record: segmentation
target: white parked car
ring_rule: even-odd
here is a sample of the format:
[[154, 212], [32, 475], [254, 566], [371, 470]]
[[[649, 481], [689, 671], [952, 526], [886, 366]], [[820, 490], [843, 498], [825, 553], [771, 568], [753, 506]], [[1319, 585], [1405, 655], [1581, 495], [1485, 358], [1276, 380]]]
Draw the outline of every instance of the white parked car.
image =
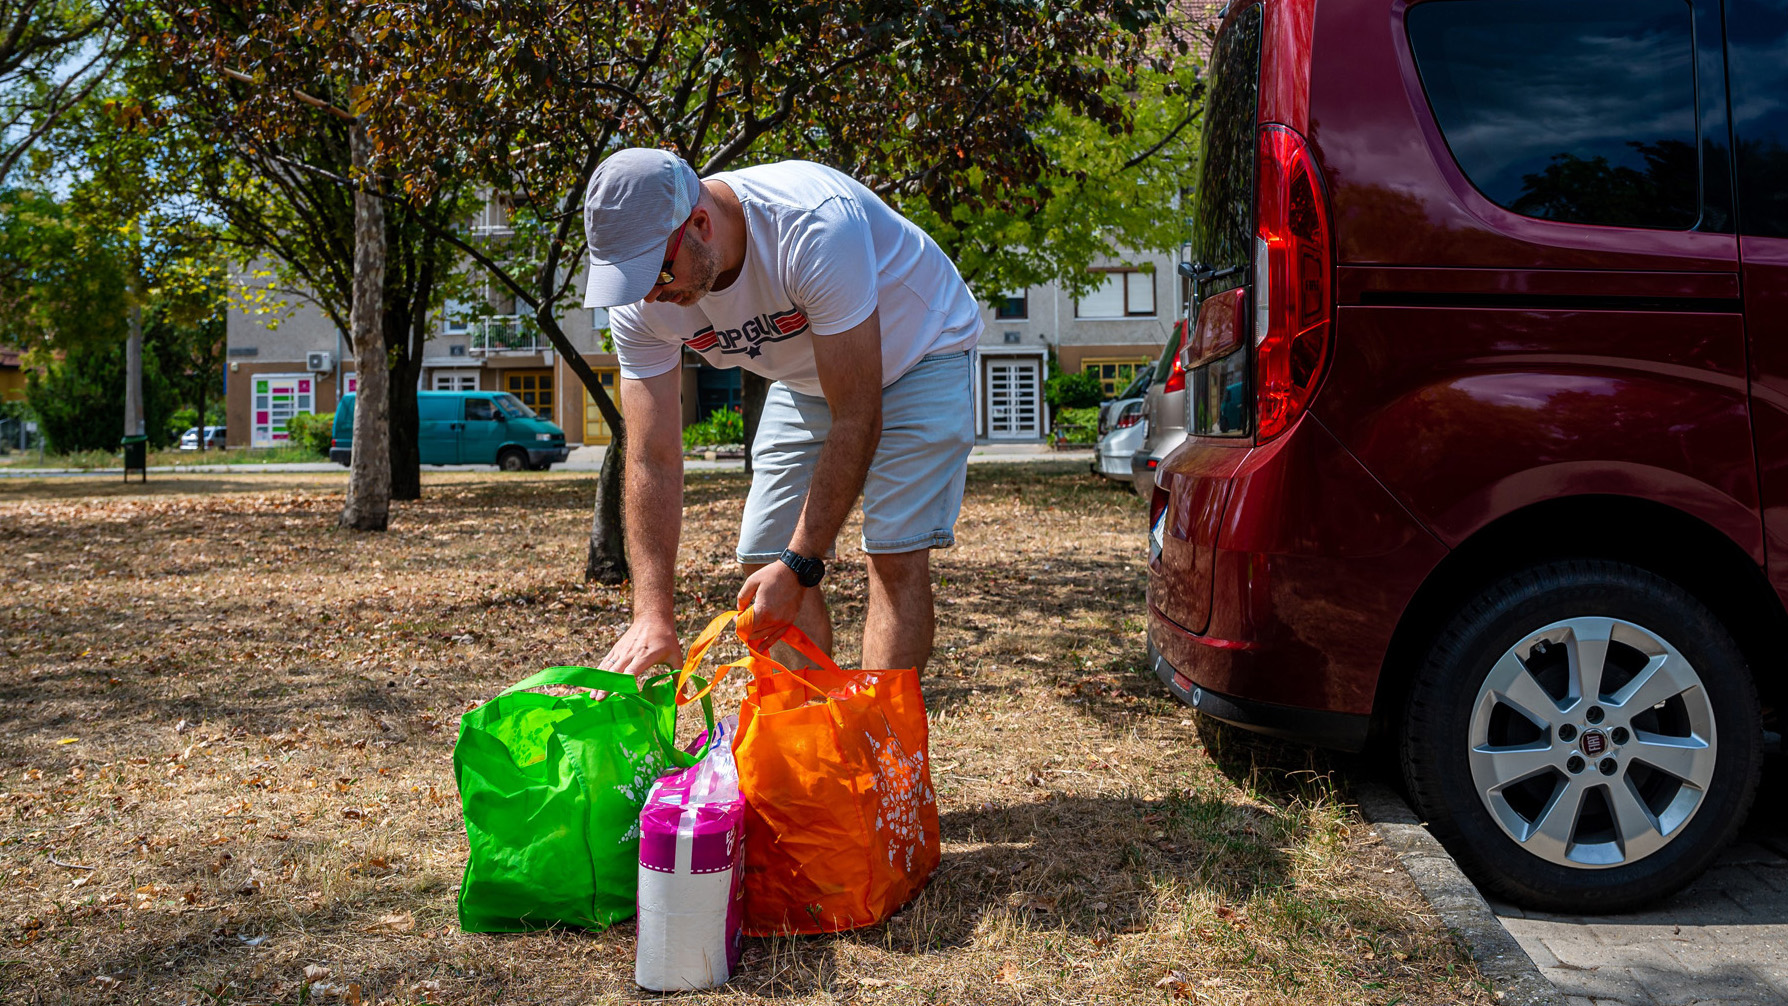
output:
[[[223, 426], [205, 426], [206, 449], [224, 449], [227, 429]], [[182, 436], [179, 443], [179, 449], [185, 451], [195, 451], [199, 449], [199, 430], [196, 426], [187, 430]]]

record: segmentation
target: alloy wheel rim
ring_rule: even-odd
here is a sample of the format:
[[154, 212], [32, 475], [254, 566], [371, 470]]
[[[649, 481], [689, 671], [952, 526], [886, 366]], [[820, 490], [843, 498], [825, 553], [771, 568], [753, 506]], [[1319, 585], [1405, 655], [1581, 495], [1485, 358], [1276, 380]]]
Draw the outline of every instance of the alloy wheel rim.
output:
[[1679, 835], [1701, 805], [1713, 778], [1717, 754], [1714, 716], [1701, 676], [1691, 662], [1659, 634], [1628, 620], [1581, 616], [1552, 623], [1527, 636], [1501, 654], [1479, 689], [1469, 722], [1468, 759], [1473, 782], [1484, 805], [1503, 832], [1525, 850], [1549, 862], [1573, 868], [1607, 868], [1628, 865], [1657, 852]]

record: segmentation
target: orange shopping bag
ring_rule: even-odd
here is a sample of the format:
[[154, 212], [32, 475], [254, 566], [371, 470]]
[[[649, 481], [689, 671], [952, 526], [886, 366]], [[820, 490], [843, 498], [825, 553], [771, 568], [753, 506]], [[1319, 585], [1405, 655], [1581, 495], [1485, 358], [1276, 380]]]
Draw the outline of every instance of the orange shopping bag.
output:
[[[928, 765], [928, 728], [917, 670], [843, 670], [798, 630], [792, 628], [781, 638], [819, 666], [792, 673], [759, 649], [739, 663], [754, 674], [741, 709], [734, 751], [746, 807], [744, 932], [753, 936], [841, 931], [880, 923], [922, 890], [940, 860], [938, 815]], [[740, 616], [740, 636], [749, 631], [749, 612]]]

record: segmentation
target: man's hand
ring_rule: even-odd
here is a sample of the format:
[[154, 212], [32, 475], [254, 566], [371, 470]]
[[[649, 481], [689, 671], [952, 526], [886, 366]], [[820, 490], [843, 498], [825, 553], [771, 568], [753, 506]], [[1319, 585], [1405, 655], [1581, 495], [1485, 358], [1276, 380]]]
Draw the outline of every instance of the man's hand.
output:
[[795, 620], [807, 588], [801, 585], [795, 572], [782, 562], [773, 561], [751, 574], [742, 586], [737, 603], [741, 611], [750, 605], [753, 609], [748, 639], [754, 645], [764, 649], [776, 640]]
[[602, 669], [633, 675], [638, 679], [645, 679], [660, 662], [676, 667], [682, 666], [682, 651], [673, 623], [662, 619], [637, 617], [598, 665]]

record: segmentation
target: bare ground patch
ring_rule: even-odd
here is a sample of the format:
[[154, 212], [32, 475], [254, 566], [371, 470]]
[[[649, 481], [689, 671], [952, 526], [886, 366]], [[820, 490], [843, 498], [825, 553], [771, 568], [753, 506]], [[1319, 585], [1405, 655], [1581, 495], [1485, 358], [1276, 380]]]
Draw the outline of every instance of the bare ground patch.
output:
[[[0, 1002], [567, 1003], [635, 1001], [631, 927], [504, 937], [460, 933], [453, 905], [465, 853], [450, 752], [462, 711], [541, 665], [594, 661], [626, 620], [626, 593], [580, 583], [593, 482], [585, 476], [425, 474], [427, 499], [397, 507], [390, 533], [369, 537], [336, 531], [340, 476], [160, 477], [145, 488], [52, 479], [0, 484]], [[886, 925], [836, 937], [749, 941], [742, 975], [699, 1001], [947, 1003], [1489, 1003], [1480, 979], [1352, 808], [1326, 759], [1236, 739], [1214, 760], [1188, 714], [1143, 668], [1141, 503], [1078, 472], [975, 465], [956, 550], [937, 554], [938, 652], [926, 679], [944, 842], [944, 863], [924, 895]], [[679, 585], [690, 632], [738, 589], [732, 554], [745, 480], [733, 474], [691, 473]], [[855, 660], [866, 584], [850, 527], [829, 585], [845, 664]], [[722, 705], [736, 705], [741, 682], [727, 681]]]

